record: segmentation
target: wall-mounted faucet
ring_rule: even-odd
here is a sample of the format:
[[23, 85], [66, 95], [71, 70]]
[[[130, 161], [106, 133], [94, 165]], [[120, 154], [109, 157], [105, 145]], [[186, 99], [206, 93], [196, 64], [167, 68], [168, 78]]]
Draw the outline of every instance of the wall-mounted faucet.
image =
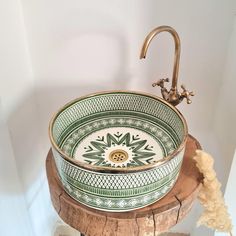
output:
[[189, 105], [191, 103], [190, 96], [194, 96], [194, 93], [187, 90], [186, 89], [184, 85], [181, 85], [181, 88], [184, 90], [180, 93], [177, 88], [178, 76], [179, 67], [180, 55], [180, 50], [181, 48], [180, 41], [179, 37], [177, 33], [172, 27], [168, 26], [160, 26], [151, 31], [147, 36], [144, 42], [141, 50], [140, 59], [145, 58], [146, 56], [147, 50], [152, 39], [158, 34], [162, 32], [168, 32], [173, 36], [175, 44], [175, 50], [174, 65], [172, 79], [172, 85], [170, 90], [168, 91], [164, 85], [165, 82], [169, 82], [168, 78], [159, 80], [155, 83], [152, 84], [153, 87], [158, 86], [162, 87], [161, 88], [161, 92], [164, 99], [170, 103], [175, 106], [179, 104], [185, 97]]

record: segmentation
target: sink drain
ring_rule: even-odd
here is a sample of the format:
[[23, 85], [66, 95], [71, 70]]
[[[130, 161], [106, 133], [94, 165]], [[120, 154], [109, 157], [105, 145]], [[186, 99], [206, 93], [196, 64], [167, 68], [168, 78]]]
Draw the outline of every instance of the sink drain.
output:
[[112, 162], [116, 163], [120, 163], [125, 162], [128, 158], [128, 153], [126, 151], [122, 150], [118, 149], [120, 150], [115, 150], [110, 153], [109, 158]]

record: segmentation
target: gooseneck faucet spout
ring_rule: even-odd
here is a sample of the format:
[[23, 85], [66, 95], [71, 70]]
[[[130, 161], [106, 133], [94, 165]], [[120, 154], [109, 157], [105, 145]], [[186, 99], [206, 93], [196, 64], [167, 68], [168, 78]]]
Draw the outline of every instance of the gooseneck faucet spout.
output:
[[182, 84], [181, 88], [183, 89], [183, 93], [179, 93], [177, 88], [178, 76], [179, 68], [180, 54], [181, 48], [180, 39], [177, 32], [171, 27], [169, 26], [160, 26], [151, 31], [147, 36], [144, 41], [141, 51], [140, 55], [140, 59], [145, 58], [149, 46], [153, 38], [158, 34], [162, 32], [168, 32], [173, 36], [175, 45], [174, 65], [172, 77], [172, 83], [170, 91], [167, 90], [164, 85], [165, 82], [169, 82], [169, 79], [162, 79], [153, 84], [153, 86], [160, 86], [163, 98], [175, 106], [179, 104], [183, 99], [184, 98], [186, 98], [188, 104], [191, 103], [190, 96], [194, 96], [193, 92], [188, 92]]

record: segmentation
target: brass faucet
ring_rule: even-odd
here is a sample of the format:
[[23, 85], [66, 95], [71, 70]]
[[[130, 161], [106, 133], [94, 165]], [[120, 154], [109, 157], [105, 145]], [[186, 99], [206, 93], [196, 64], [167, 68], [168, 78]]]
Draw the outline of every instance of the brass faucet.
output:
[[152, 39], [158, 34], [162, 32], [168, 32], [173, 36], [175, 44], [175, 48], [174, 65], [172, 77], [172, 85], [170, 90], [168, 91], [164, 84], [165, 82], [169, 82], [169, 78], [163, 79], [161, 79], [151, 85], [154, 87], [157, 86], [161, 87], [161, 92], [164, 99], [170, 103], [175, 106], [179, 104], [185, 97], [189, 105], [192, 101], [190, 100], [190, 96], [194, 96], [194, 93], [187, 90], [186, 89], [184, 85], [181, 85], [181, 88], [184, 90], [180, 93], [177, 88], [178, 74], [179, 69], [180, 53], [180, 39], [177, 33], [172, 27], [168, 26], [160, 26], [151, 31], [147, 36], [144, 42], [141, 50], [140, 59], [145, 58], [146, 56], [147, 50]]

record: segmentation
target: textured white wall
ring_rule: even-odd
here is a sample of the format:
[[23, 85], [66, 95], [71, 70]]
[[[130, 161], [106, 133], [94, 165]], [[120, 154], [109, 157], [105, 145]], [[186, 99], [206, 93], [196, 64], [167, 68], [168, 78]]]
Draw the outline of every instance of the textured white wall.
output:
[[[179, 0], [181, 1], [131, 0], [110, 1], [54, 0], [49, 1], [43, 0], [21, 0], [19, 5], [17, 0], [4, 1], [1, 16], [6, 16], [1, 21], [0, 25], [3, 33], [8, 35], [1, 47], [1, 64], [3, 63], [0, 93], [2, 98], [4, 114], [11, 134], [11, 142], [20, 179], [25, 193], [26, 207], [30, 216], [34, 235], [51, 235], [53, 225], [57, 218], [51, 206], [47, 186], [44, 169], [44, 162], [49, 146], [47, 135], [47, 128], [49, 120], [53, 113], [62, 105], [73, 98], [95, 91], [113, 89], [127, 89], [144, 91], [160, 94], [157, 89], [150, 86], [156, 79], [172, 75], [173, 49], [173, 42], [170, 36], [166, 34], [161, 35], [153, 41], [146, 59], [142, 61], [138, 60], [140, 48], [145, 37], [152, 28], [163, 24], [173, 26], [179, 33], [182, 44], [182, 49], [180, 69], [180, 83], [185, 83], [188, 88], [197, 92], [192, 105], [181, 104], [179, 108], [187, 119], [191, 133], [199, 139], [206, 150], [214, 154], [217, 161], [221, 156], [222, 150], [216, 144], [214, 132], [214, 111], [218, 108], [214, 98], [219, 93], [224, 70], [224, 63], [233, 22], [233, 0], [222, 1], [218, 0], [198, 1]], [[189, 233], [195, 226], [198, 209], [197, 206], [187, 220], [176, 229]], [[222, 174], [222, 180], [226, 180]], [[22, 18], [21, 6], [23, 10]]]

